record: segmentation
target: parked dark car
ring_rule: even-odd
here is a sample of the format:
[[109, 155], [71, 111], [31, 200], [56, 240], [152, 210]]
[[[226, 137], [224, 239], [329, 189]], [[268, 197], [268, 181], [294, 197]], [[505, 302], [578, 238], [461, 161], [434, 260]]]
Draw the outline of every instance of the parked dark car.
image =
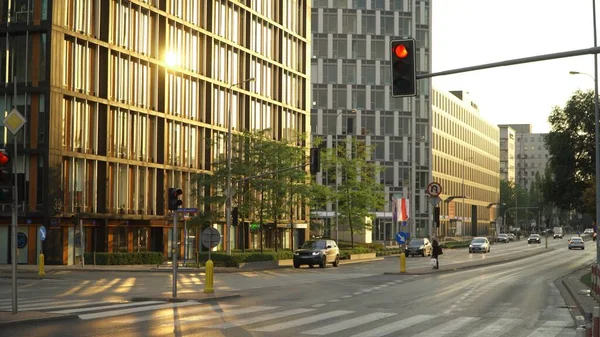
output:
[[541, 244], [541, 238], [539, 234], [531, 234], [528, 239], [528, 244], [534, 243]]
[[294, 251], [293, 262], [294, 267], [298, 268], [302, 265], [307, 265], [311, 268], [318, 264], [321, 268], [325, 268], [326, 264], [330, 263], [336, 268], [339, 264], [339, 248], [334, 240], [321, 239], [319, 240], [313, 240], [307, 241], [298, 249]]
[[415, 238], [410, 240], [406, 248], [405, 253], [407, 257], [410, 256], [420, 255], [421, 256], [430, 256], [432, 253], [432, 246], [430, 241], [426, 238]]

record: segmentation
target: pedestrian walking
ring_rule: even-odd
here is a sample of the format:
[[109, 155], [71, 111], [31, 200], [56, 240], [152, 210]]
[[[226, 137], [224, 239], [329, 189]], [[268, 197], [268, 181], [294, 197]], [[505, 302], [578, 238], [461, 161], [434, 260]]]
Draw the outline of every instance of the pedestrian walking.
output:
[[433, 267], [433, 269], [439, 269], [439, 255], [442, 255], [443, 253], [442, 249], [437, 240], [434, 238], [432, 242], [432, 259], [435, 259], [435, 264]]

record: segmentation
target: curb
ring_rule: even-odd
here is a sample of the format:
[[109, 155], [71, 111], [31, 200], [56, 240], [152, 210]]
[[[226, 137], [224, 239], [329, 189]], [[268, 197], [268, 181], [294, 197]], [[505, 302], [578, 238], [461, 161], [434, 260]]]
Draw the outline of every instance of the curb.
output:
[[44, 317], [16, 320], [10, 321], [0, 322], [0, 327], [20, 325], [26, 323], [50, 322], [54, 321], [71, 320], [75, 319], [80, 320], [79, 316], [75, 314], [67, 314], [65, 315]]
[[[560, 280], [560, 283], [565, 290], [568, 294], [570, 298], [570, 302], [574, 303], [576, 306], [578, 311], [583, 319], [578, 319], [572, 312], [573, 320], [577, 321], [578, 325], [585, 325], [585, 317], [588, 313], [584, 309], [580, 301], [578, 300], [576, 295], [570, 287], [565, 280], [566, 278], [578, 273], [590, 267], [588, 266], [579, 269], [572, 273], [565, 275], [561, 277], [555, 281], [555, 286]], [[590, 315], [593, 313], [589, 313]]]
[[220, 300], [232, 299], [241, 297], [240, 293], [232, 293], [234, 294], [216, 295], [204, 295], [205, 297], [201, 296], [197, 297], [180, 297], [176, 298], [170, 297], [134, 297], [130, 300], [133, 302], [150, 301], [164, 301], [173, 303], [182, 302], [194, 301], [201, 302], [212, 302]]
[[384, 272], [383, 275], [424, 275], [446, 273], [455, 272], [459, 270], [467, 270], [490, 266], [494, 265], [498, 265], [514, 261], [520, 259], [524, 258], [528, 258], [536, 255], [545, 254], [555, 250], [554, 248], [549, 248], [541, 252], [535, 252], [535, 254], [527, 254], [518, 256], [513, 258], [509, 258], [496, 261], [492, 261], [480, 263], [473, 265], [459, 265], [455, 266], [449, 265], [447, 268], [434, 270], [430, 268], [426, 269], [419, 267], [418, 269], [423, 271], [416, 271], [410, 272], [408, 271], [403, 273], [397, 272]]

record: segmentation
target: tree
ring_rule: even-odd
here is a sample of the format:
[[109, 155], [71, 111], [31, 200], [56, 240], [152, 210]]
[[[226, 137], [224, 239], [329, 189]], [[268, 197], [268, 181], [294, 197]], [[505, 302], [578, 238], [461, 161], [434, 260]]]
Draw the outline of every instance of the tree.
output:
[[[334, 181], [334, 186], [328, 185], [330, 191], [327, 195], [333, 197], [328, 201], [333, 201], [337, 197], [339, 208], [337, 212], [340, 221], [349, 227], [352, 247], [354, 243], [354, 233], [362, 233], [368, 226], [365, 219], [372, 216], [373, 210], [382, 208], [385, 204], [385, 197], [382, 185], [379, 180], [380, 167], [371, 161], [373, 148], [352, 137], [348, 142], [340, 143], [335, 147], [323, 152], [321, 159], [321, 169], [329, 178], [329, 182]], [[335, 186], [339, 174], [341, 182], [338, 186], [336, 195]]]
[[546, 138], [546, 143], [550, 156], [546, 178], [542, 187], [544, 196], [547, 201], [554, 203], [557, 207], [567, 210], [575, 209], [583, 213], [590, 213], [595, 212], [595, 208], [591, 209], [584, 199], [584, 190], [593, 184], [595, 173], [595, 157], [594, 91], [581, 92], [577, 90], [563, 108], [555, 107], [548, 120], [551, 125], [551, 130]]

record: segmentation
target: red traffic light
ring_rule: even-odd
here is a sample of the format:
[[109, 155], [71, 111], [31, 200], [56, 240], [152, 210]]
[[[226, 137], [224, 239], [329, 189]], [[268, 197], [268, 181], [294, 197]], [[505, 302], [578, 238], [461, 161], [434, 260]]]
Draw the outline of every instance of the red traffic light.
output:
[[9, 161], [10, 159], [8, 155], [4, 152], [0, 151], [0, 165], [6, 165]]
[[393, 53], [399, 58], [406, 58], [408, 55], [408, 51], [406, 47], [404, 45], [400, 44], [396, 46], [395, 47]]

